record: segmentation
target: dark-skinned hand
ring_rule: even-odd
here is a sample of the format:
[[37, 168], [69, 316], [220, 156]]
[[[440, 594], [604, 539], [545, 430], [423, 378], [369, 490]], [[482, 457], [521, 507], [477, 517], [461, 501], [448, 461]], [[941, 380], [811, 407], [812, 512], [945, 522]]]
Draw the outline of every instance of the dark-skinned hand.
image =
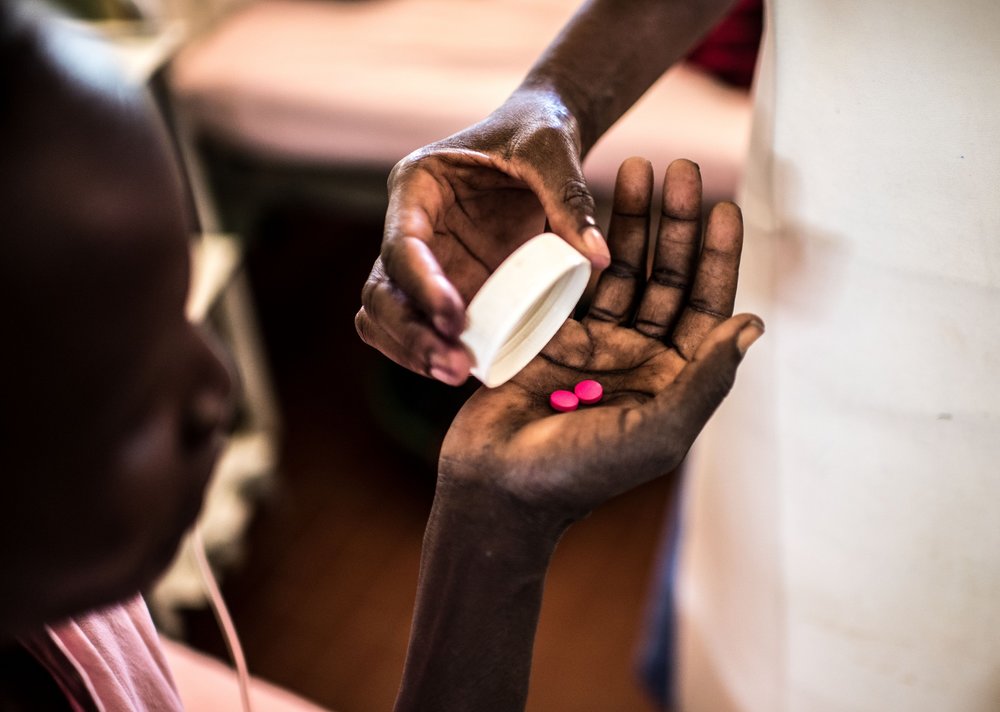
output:
[[[680, 159], [669, 166], [664, 183], [663, 203], [650, 272], [646, 267], [653, 171], [647, 161], [632, 157], [619, 169], [609, 236], [612, 264], [601, 276], [589, 311], [579, 322], [570, 318], [539, 356], [509, 382], [495, 389], [480, 388], [458, 413], [443, 445], [439, 472], [445, 480], [488, 483], [543, 511], [568, 521], [585, 515], [604, 501], [677, 467], [699, 432], [730, 389], [744, 352], [763, 332], [762, 322], [750, 313], [732, 317], [742, 242], [742, 217], [735, 203], [719, 203], [709, 214], [703, 242], [701, 236], [701, 177], [696, 165]], [[605, 387], [601, 402], [567, 413], [556, 413], [549, 405], [549, 393], [592, 377]]]
[[408, 369], [456, 386], [466, 380], [471, 366], [470, 356], [457, 340], [465, 325], [465, 306], [497, 266], [519, 246], [545, 229], [545, 225], [587, 256], [598, 270], [608, 265], [608, 248], [595, 222], [593, 200], [583, 180], [576, 126], [565, 110], [543, 92], [518, 92], [485, 121], [406, 157], [393, 169], [389, 181], [390, 198], [381, 252], [362, 291], [362, 307], [354, 320], [362, 339]]

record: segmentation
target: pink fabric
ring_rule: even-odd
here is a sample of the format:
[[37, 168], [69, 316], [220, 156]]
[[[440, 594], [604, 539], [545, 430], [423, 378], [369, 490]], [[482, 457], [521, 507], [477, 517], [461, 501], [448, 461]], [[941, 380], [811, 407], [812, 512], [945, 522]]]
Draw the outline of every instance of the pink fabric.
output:
[[56, 626], [48, 627], [33, 636], [22, 639], [22, 643], [49, 671], [66, 695], [72, 709], [82, 712], [108, 712], [150, 710], [161, 712], [179, 712], [183, 707], [159, 644], [159, 639], [143, 599], [137, 597], [124, 603], [69, 620]]
[[[236, 674], [229, 666], [218, 660], [165, 638], [161, 640], [161, 646], [170, 666], [173, 676], [187, 712], [227, 712], [238, 709], [240, 694]], [[253, 709], [262, 712], [325, 712], [321, 708], [305, 699], [258, 678], [250, 677], [250, 697]]]

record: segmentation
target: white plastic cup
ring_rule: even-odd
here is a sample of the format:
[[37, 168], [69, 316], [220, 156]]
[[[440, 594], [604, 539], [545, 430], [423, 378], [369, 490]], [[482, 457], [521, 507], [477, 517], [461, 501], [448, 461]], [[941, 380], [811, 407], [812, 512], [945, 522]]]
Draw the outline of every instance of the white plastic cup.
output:
[[589, 260], [554, 233], [543, 233], [529, 240], [511, 254], [486, 281], [467, 306], [467, 327], [459, 338], [473, 356], [472, 374], [488, 387], [496, 387], [506, 382], [537, 356], [571, 314], [587, 285], [591, 272]]

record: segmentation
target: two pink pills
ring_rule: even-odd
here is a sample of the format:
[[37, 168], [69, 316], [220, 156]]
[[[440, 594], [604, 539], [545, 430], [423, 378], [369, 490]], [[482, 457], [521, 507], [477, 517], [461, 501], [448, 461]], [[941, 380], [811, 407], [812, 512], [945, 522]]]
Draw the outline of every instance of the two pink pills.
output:
[[572, 391], [564, 390], [556, 390], [550, 394], [550, 404], [553, 409], [560, 412], [569, 412], [577, 409], [580, 404], [589, 405], [599, 402], [603, 396], [603, 387], [595, 380], [589, 379], [577, 383]]

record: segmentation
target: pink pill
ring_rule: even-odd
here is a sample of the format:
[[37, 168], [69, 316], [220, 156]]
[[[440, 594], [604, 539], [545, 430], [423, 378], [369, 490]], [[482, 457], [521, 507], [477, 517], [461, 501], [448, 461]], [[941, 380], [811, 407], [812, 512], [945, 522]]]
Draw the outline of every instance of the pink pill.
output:
[[603, 388], [600, 383], [595, 380], [588, 379], [580, 382], [574, 387], [574, 393], [582, 404], [594, 404], [601, 400], [603, 393]]
[[556, 390], [550, 394], [550, 406], [557, 411], [564, 412], [573, 411], [577, 409], [579, 402], [579, 398], [572, 392], [565, 390]]

